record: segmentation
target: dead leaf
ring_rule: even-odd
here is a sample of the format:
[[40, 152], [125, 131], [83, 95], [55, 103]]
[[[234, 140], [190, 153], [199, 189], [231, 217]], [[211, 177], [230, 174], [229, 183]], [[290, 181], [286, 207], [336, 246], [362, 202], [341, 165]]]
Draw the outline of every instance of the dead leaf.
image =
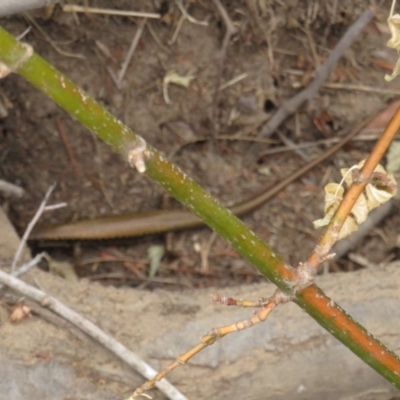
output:
[[45, 257], [49, 267], [49, 271], [54, 274], [62, 277], [66, 280], [70, 282], [78, 282], [79, 278], [76, 273], [74, 269], [74, 267], [71, 262], [65, 261], [58, 261], [51, 258], [46, 252]]
[[163, 89], [164, 99], [167, 104], [171, 103], [168, 93], [168, 87], [170, 83], [171, 83], [188, 88], [190, 84], [190, 82], [196, 77], [190, 73], [187, 74], [189, 75], [183, 76], [178, 74], [175, 70], [170, 70], [172, 71], [167, 72], [163, 79]]
[[151, 280], [156, 274], [159, 268], [161, 260], [165, 253], [165, 247], [161, 245], [153, 245], [148, 248], [147, 253], [148, 253], [148, 257], [150, 260], [149, 279]]
[[[342, 186], [335, 183], [330, 183], [325, 186], [325, 214], [324, 218], [313, 222], [315, 229], [328, 225], [342, 200], [344, 193], [344, 189]], [[339, 234], [338, 239], [339, 240], [347, 236], [358, 229], [358, 225], [367, 219], [368, 211], [365, 196], [361, 195], [352, 209], [350, 214], [343, 225]]]
[[[396, 3], [396, 0], [393, 0], [390, 15], [388, 19], [388, 25], [392, 36], [387, 43], [387, 46], [391, 48], [396, 49], [400, 55], [400, 14], [393, 14]], [[397, 77], [400, 73], [400, 56], [391, 75], [386, 74], [384, 78], [387, 81], [391, 81]]]
[[[378, 164], [371, 176], [370, 181], [366, 186], [365, 190], [365, 194], [367, 201], [367, 206], [369, 211], [389, 201], [397, 192], [397, 184], [393, 175], [388, 173], [382, 166]], [[341, 169], [341, 173], [348, 187], [350, 187], [353, 182], [353, 176], [349, 172], [352, 170], [360, 170], [363, 166], [366, 160], [362, 160], [359, 164], [349, 169]]]
[[[370, 181], [366, 186], [364, 193], [360, 195], [346, 220], [338, 236], [338, 240], [342, 239], [358, 229], [358, 226], [366, 220], [368, 215], [371, 210], [386, 202], [396, 194], [397, 185], [393, 175], [387, 173], [380, 164], [375, 169], [371, 177]], [[363, 167], [365, 160], [363, 160], [358, 164], [348, 169], [341, 169], [341, 173], [343, 177], [341, 184], [330, 183], [325, 186], [325, 213], [324, 218], [314, 221], [313, 224], [316, 229], [329, 224], [343, 198], [344, 194], [343, 181], [350, 188], [359, 170]]]

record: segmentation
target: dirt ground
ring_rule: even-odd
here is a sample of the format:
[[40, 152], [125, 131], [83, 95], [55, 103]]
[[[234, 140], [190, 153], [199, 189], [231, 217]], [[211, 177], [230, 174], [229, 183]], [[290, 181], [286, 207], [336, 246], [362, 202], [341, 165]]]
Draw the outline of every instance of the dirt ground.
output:
[[[342, 129], [352, 126], [399, 97], [400, 81], [389, 84], [382, 77], [396, 60], [396, 52], [384, 47], [389, 37], [385, 24], [391, 1], [384, 1], [375, 19], [340, 61], [328, 79], [336, 88], [323, 87], [315, 100], [304, 105], [269, 140], [257, 141], [261, 125], [286, 101], [309, 83], [317, 66], [323, 63], [337, 42], [367, 5], [365, 1], [338, 2], [332, 1], [222, 1], [237, 30], [227, 47], [225, 57], [220, 57], [226, 27], [212, 1], [186, 1], [187, 11], [199, 21], [207, 21], [207, 26], [184, 20], [179, 31], [181, 12], [174, 1], [91, 1], [90, 7], [162, 12], [162, 20], [148, 20], [120, 88], [115, 85], [109, 70], [117, 74], [140, 24], [140, 18], [64, 13], [58, 5], [49, 17], [42, 10], [2, 19], [1, 25], [16, 36], [33, 26], [24, 38], [43, 57], [64, 73], [133, 129], [226, 204], [235, 203], [287, 176], [324, 151], [325, 144], [304, 149], [301, 156], [293, 150], [268, 154], [273, 149], [284, 146], [282, 136], [297, 144], [331, 138]], [[149, 179], [127, 168], [125, 163], [105, 145], [20, 77], [13, 74], [0, 82], [0, 97], [4, 112], [0, 120], [0, 177], [23, 188], [26, 194], [20, 199], [2, 197], [2, 206], [18, 232], [23, 232], [51, 183], [58, 182], [51, 202], [68, 202], [68, 207], [42, 215], [42, 223], [61, 222], [150, 209], [181, 207]], [[76, 274], [86, 282], [107, 286], [109, 290], [137, 288], [178, 292], [184, 289], [235, 288], [241, 285], [264, 282], [263, 278], [222, 239], [212, 239], [210, 229], [201, 228], [117, 242], [81, 243], [73, 248], [70, 243], [44, 247], [55, 259], [74, 259]], [[333, 158], [321, 164], [279, 194], [276, 198], [244, 218], [247, 224], [289, 262], [294, 265], [308, 257], [320, 234], [313, 229], [312, 221], [323, 216], [323, 187], [328, 181], [339, 181], [339, 168], [352, 166], [366, 157], [374, 144], [375, 130], [363, 134], [365, 140], [349, 143]], [[396, 203], [391, 213], [353, 251], [376, 263], [398, 258], [396, 239], [399, 233], [400, 217]], [[155, 244], [165, 245], [168, 249], [152, 282], [148, 282], [148, 248]], [[181, 76], [194, 75], [188, 87], [169, 84], [167, 104], [162, 79], [173, 70]], [[330, 264], [329, 272], [353, 271], [362, 268], [345, 257]], [[245, 73], [246, 77], [225, 87], [225, 83]], [[209, 246], [206, 261], [200, 255]]]
[[[325, 41], [323, 35], [333, 13], [330, 2], [274, 2], [263, 11], [266, 26], [270, 17], [274, 23], [269, 36], [274, 48], [271, 55], [246, 1], [227, 2], [226, 9], [239, 30], [228, 47], [220, 78], [221, 85], [244, 73], [249, 74], [245, 79], [219, 92], [216, 104], [214, 98], [218, 77], [219, 56], [225, 29], [223, 22], [214, 6], [205, 2], [191, 2], [189, 10], [199, 20], [208, 20], [208, 27], [184, 21], [175, 42], [169, 45], [181, 14], [173, 2], [163, 2], [163, 22], [149, 20], [125, 76], [121, 89], [117, 89], [106, 69], [118, 72], [137, 29], [138, 20], [118, 17], [64, 13], [58, 8], [47, 22], [40, 12], [4, 20], [3, 25], [16, 35], [21, 33], [34, 21], [52, 40], [51, 44], [35, 26], [25, 38], [44, 57], [105, 105], [112, 112], [175, 162], [227, 205], [242, 200], [292, 173], [305, 163], [294, 151], [260, 157], [264, 151], [282, 145], [278, 136], [272, 136], [273, 144], [246, 141], [257, 138], [260, 122], [308, 82], [317, 60], [320, 64], [363, 8], [361, 1], [338, 6], [334, 22]], [[1, 162], [2, 177], [23, 187], [27, 194], [19, 200], [4, 201], [3, 205], [19, 232], [23, 232], [51, 183], [58, 182], [53, 202], [67, 201], [68, 207], [43, 215], [42, 222], [58, 222], [158, 208], [180, 207], [148, 179], [128, 169], [120, 158], [26, 82], [17, 76], [12, 76], [2, 82], [1, 91], [9, 106], [8, 117], [2, 119]], [[246, 222], [278, 252], [294, 265], [307, 257], [319, 235], [310, 222], [323, 214], [323, 186], [327, 181], [339, 179], [338, 167], [349, 166], [364, 158], [373, 145], [371, 141], [351, 143], [334, 158], [320, 165], [284, 191], [272, 201], [246, 218]], [[226, 286], [260, 281], [261, 277], [221, 240], [216, 239], [209, 252], [207, 266], [201, 266], [200, 255], [193, 251], [195, 245], [203, 249], [211, 239], [209, 229], [173, 233], [168, 237], [169, 255], [164, 257], [152, 287], [167, 285], [172, 288], [191, 287]], [[342, 128], [351, 126], [384, 106], [396, 95], [341, 89], [323, 89], [318, 99], [304, 107], [279, 130], [296, 144], [325, 138], [312, 122], [326, 112], [332, 120], [326, 123], [325, 135], [332, 136]], [[106, 284], [137, 286], [146, 281], [148, 268], [147, 249], [151, 244], [165, 244], [163, 235], [126, 241], [122, 247], [98, 245], [89, 248], [84, 244], [82, 266], [76, 270], [79, 276], [89, 276]], [[346, 86], [355, 83], [377, 89], [388, 87], [382, 76], [388, 71], [375, 65], [372, 60], [394, 58], [395, 54], [384, 46], [388, 36], [380, 32], [377, 24], [385, 21], [383, 13], [379, 21], [375, 21], [345, 55], [329, 80]], [[398, 221], [397, 215], [389, 219], [357, 250], [374, 262], [384, 260], [393, 246]], [[171, 104], [166, 104], [162, 87], [163, 77], [170, 71], [196, 76], [188, 89], [171, 84], [168, 89]], [[130, 9], [130, 2], [99, 2], [90, 3], [94, 7]], [[312, 11], [308, 22], [317, 57], [314, 61], [305, 29], [307, 10]], [[321, 146], [303, 150], [305, 159], [312, 159], [325, 149]], [[156, 3], [135, 2], [135, 9], [159, 11]], [[335, 271], [355, 268], [345, 260], [331, 266]], [[99, 50], [99, 43], [109, 51], [109, 58]], [[105, 261], [95, 264], [89, 262], [92, 257]], [[389, 87], [394, 91], [400, 85], [396, 82]], [[59, 54], [54, 46], [71, 55]], [[61, 256], [72, 255], [71, 251], [63, 251]], [[109, 261], [123, 258], [125, 263]]]

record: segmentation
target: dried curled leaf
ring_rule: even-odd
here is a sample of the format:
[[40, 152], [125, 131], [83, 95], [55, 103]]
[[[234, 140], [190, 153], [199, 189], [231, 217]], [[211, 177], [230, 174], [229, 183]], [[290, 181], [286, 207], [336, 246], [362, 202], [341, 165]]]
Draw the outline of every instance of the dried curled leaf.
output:
[[178, 74], [175, 70], [172, 70], [167, 72], [163, 79], [163, 89], [164, 99], [167, 104], [171, 104], [171, 101], [168, 94], [168, 87], [170, 83], [181, 86], [186, 88], [189, 87], [190, 83], [195, 77], [192, 73], [189, 72], [188, 75], [184, 76]]
[[[369, 212], [373, 209], [386, 202], [397, 193], [397, 185], [393, 175], [387, 173], [380, 164], [375, 169], [371, 177], [370, 181], [366, 186], [364, 193], [360, 195], [345, 222], [339, 234], [338, 239], [342, 239], [358, 229], [359, 225], [366, 220]], [[324, 218], [314, 221], [313, 224], [316, 229], [329, 224], [339, 205], [343, 198], [344, 193], [344, 189], [340, 184], [330, 183], [325, 186], [325, 214]], [[364, 160], [358, 164], [348, 169], [342, 169], [341, 172], [344, 181], [349, 188], [358, 174], [365, 162]]]
[[73, 264], [67, 261], [58, 261], [52, 258], [46, 253], [45, 252], [44, 258], [45, 258], [47, 262], [49, 267], [49, 271], [54, 274], [62, 277], [66, 280], [70, 282], [78, 282], [79, 278], [74, 269], [74, 268]]
[[[370, 211], [375, 208], [389, 201], [397, 192], [397, 184], [393, 175], [388, 173], [382, 166], [378, 164], [371, 176], [370, 182], [366, 185], [365, 194], [367, 201], [368, 210]], [[366, 160], [362, 160], [358, 165], [349, 169], [342, 169], [341, 173], [348, 187], [350, 187], [353, 182], [353, 175], [349, 173], [351, 169], [358, 172], [363, 166]]]
[[[391, 11], [390, 15], [388, 19], [388, 25], [392, 36], [387, 43], [388, 47], [396, 49], [400, 55], [400, 15], [398, 14], [393, 15], [394, 8], [397, 0], [393, 0]], [[400, 73], [400, 57], [397, 61], [394, 69], [392, 75], [385, 75], [384, 79], [387, 81], [391, 81], [397, 77]]]
[[165, 253], [165, 247], [161, 245], [153, 245], [149, 247], [147, 251], [150, 261], [149, 278], [150, 280], [154, 278], [160, 266], [160, 264], [161, 260]]
[[[325, 186], [325, 214], [324, 218], [313, 222], [315, 229], [328, 225], [343, 198], [344, 192], [344, 188], [338, 184], [334, 183], [330, 183]], [[344, 238], [358, 229], [358, 225], [367, 219], [368, 209], [366, 199], [364, 195], [361, 195], [358, 199], [351, 212], [347, 218], [340, 231], [338, 239]]]
[[313, 224], [315, 229], [328, 225], [340, 203], [343, 197], [344, 192], [344, 188], [335, 183], [329, 183], [324, 187], [325, 193], [325, 214], [324, 218], [314, 221]]

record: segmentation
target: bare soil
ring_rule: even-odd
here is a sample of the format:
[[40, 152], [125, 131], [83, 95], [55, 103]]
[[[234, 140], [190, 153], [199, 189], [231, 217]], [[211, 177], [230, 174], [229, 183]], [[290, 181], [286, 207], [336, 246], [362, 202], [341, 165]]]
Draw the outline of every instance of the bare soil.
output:
[[[397, 55], [384, 47], [389, 36], [383, 27], [392, 1], [384, 1], [375, 19], [341, 60], [328, 80], [341, 85], [340, 89], [322, 88], [317, 99], [306, 104], [267, 141], [257, 141], [261, 123], [287, 100], [309, 83], [317, 66], [323, 63], [337, 42], [366, 6], [365, 1], [337, 2], [337, 10], [333, 15], [334, 1], [222, 1], [237, 30], [226, 50], [225, 58], [221, 57], [225, 28], [223, 20], [211, 1], [186, 1], [187, 10], [198, 20], [208, 22], [207, 27], [184, 20], [175, 41], [171, 42], [182, 14], [173, 1], [92, 1], [89, 5], [95, 7], [162, 12], [162, 20], [148, 20], [120, 88], [116, 87], [109, 70], [117, 74], [138, 28], [139, 18], [65, 13], [58, 6], [48, 19], [42, 10], [1, 20], [1, 25], [16, 36], [35, 23], [23, 40], [32, 44], [36, 52], [49, 61], [226, 204], [235, 203], [287, 176], [324, 151], [324, 145], [302, 149], [302, 158], [293, 150], [264, 156], [267, 151], [283, 145], [282, 136], [298, 144], [334, 137], [340, 130], [354, 125], [399, 96], [400, 84], [396, 81], [389, 86], [383, 79], [385, 65], [394, 63]], [[0, 178], [24, 187], [25, 195], [19, 199], [2, 198], [2, 206], [18, 232], [22, 233], [35, 212], [50, 184], [58, 182], [51, 202], [67, 202], [69, 206], [43, 215], [42, 222], [52, 223], [160, 208], [181, 207], [153, 182], [129, 168], [115, 153], [19, 76], [13, 74], [0, 82], [0, 98], [8, 114], [0, 119]], [[203, 228], [118, 242], [80, 243], [80, 247], [45, 247], [57, 259], [74, 259], [75, 271], [80, 278], [114, 288], [145, 288], [177, 291], [189, 288], [235, 287], [239, 285], [264, 282], [263, 278], [222, 239], [214, 239], [206, 257], [201, 258], [211, 239], [210, 229]], [[244, 219], [247, 224], [289, 262], [294, 265], [307, 257], [320, 235], [312, 226], [312, 221], [323, 216], [323, 187], [327, 182], [340, 180], [339, 168], [352, 166], [366, 157], [374, 144], [371, 139], [348, 144], [332, 159], [325, 162], [283, 191], [274, 199]], [[377, 263], [397, 257], [396, 242], [400, 217], [396, 205], [391, 215], [370, 232], [354, 251]], [[148, 283], [148, 247], [163, 243], [168, 249], [153, 281]], [[170, 71], [195, 77], [187, 88], [171, 84], [168, 88], [170, 104], [165, 99], [163, 79]], [[330, 272], [351, 271], [360, 267], [345, 258], [330, 264]], [[245, 78], [224, 88], [224, 84], [244, 73]], [[350, 84], [364, 86], [364, 90], [349, 89]], [[329, 121], [318, 129], [325, 114]]]

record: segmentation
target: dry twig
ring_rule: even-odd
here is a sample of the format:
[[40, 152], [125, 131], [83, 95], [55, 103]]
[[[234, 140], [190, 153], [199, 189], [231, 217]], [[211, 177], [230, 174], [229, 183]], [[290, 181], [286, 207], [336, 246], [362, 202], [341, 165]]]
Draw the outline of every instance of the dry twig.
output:
[[133, 39], [131, 45], [124, 61], [122, 65], [121, 69], [117, 78], [117, 86], [120, 90], [121, 88], [121, 84], [129, 64], [131, 60], [135, 50], [138, 44], [142, 34], [148, 18], [144, 18], [139, 24], [137, 30]]
[[[0, 270], [0, 282], [18, 292], [35, 300], [45, 307], [53, 311], [77, 327], [89, 336], [98, 342], [142, 375], [149, 379], [156, 374], [155, 370], [141, 359], [134, 353], [113, 338], [108, 335], [94, 324], [53, 297], [49, 296], [44, 292], [31, 286], [20, 280]], [[178, 400], [186, 400], [186, 397], [181, 393], [167, 381], [157, 383], [158, 389], [171, 399]]]
[[191, 16], [187, 11], [184, 6], [182, 2], [182, 0], [175, 0], [175, 2], [182, 14], [185, 19], [194, 24], [196, 24], [204, 26], [208, 26], [208, 22], [206, 21], [200, 21]]
[[257, 301], [246, 301], [229, 298], [223, 298], [218, 295], [213, 295], [213, 300], [222, 304], [229, 305], [234, 305], [242, 307], [252, 307], [263, 308], [249, 319], [241, 321], [222, 327], [212, 329], [200, 338], [200, 343], [185, 353], [180, 355], [174, 362], [161, 371], [152, 379], [148, 381], [136, 390], [127, 400], [133, 400], [142, 395], [146, 391], [152, 389], [155, 385], [158, 382], [180, 365], [185, 364], [193, 357], [208, 346], [212, 345], [218, 340], [229, 334], [242, 331], [266, 320], [270, 313], [280, 304], [287, 303], [290, 299], [278, 289], [269, 299], [260, 299]]
[[65, 203], [61, 203], [56, 205], [50, 206], [46, 206], [48, 200], [50, 196], [56, 185], [57, 184], [52, 184], [49, 188], [43, 200], [34, 216], [30, 222], [22, 238], [13, 260], [11, 267], [11, 273], [14, 273], [17, 264], [21, 256], [23, 250], [26, 244], [27, 239], [29, 236], [33, 228], [37, 222], [44, 211], [62, 207], [66, 205]]
[[216, 111], [220, 90], [222, 73], [226, 57], [227, 49], [231, 38], [237, 31], [228, 14], [223, 6], [219, 0], [213, 0], [214, 4], [218, 10], [224, 22], [226, 28], [226, 32], [224, 37], [222, 46], [220, 52], [218, 56], [218, 65], [214, 96], [213, 99], [212, 116], [212, 120], [214, 127], [214, 136], [216, 136], [218, 129], [216, 126]]
[[97, 8], [87, 7], [75, 5], [63, 5], [62, 8], [64, 12], [72, 12], [91, 13], [111, 15], [125, 16], [140, 17], [145, 18], [160, 19], [161, 15], [157, 13], [152, 13], [146, 12], [122, 10], [108, 9]]
[[[26, 263], [22, 265], [19, 269], [15, 271], [11, 274], [12, 276], [16, 277], [20, 276], [24, 274], [39, 263], [45, 256], [44, 252], [37, 254], [33, 259]], [[0, 290], [5, 286], [1, 284], [0, 284]]]
[[35, 19], [28, 14], [24, 14], [24, 16], [42, 35], [58, 53], [67, 57], [85, 59], [85, 56], [81, 54], [77, 53], [73, 53], [66, 51], [62, 50], [44, 29], [37, 23]]
[[373, 93], [386, 94], [400, 96], [400, 89], [382, 88], [356, 84], [352, 84], [346, 83], [346, 84], [335, 82], [326, 82], [321, 86], [328, 89], [335, 89], [353, 91], [357, 91]]

